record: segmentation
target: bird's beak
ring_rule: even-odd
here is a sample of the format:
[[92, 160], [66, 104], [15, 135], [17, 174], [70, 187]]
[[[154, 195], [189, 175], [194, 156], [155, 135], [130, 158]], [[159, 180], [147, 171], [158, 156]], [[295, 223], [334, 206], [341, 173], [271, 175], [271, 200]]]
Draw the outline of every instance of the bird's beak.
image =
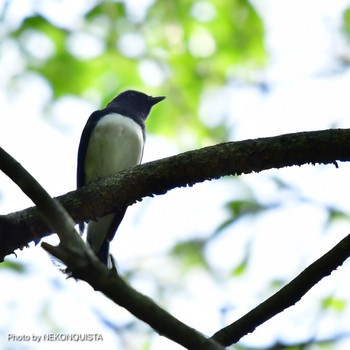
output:
[[150, 96], [149, 99], [149, 100], [151, 104], [151, 106], [152, 106], [158, 103], [166, 98], [165, 96], [154, 97]]

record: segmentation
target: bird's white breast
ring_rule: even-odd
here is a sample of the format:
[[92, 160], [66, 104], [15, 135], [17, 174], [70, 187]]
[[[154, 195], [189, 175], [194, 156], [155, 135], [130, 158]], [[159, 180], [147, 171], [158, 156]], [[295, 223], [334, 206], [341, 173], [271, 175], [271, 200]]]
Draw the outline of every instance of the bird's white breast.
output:
[[93, 130], [87, 147], [87, 151], [85, 161], [85, 168], [86, 182], [99, 178], [108, 176], [140, 163], [143, 151], [143, 135], [141, 126], [131, 119], [116, 113], [111, 113], [101, 118]]

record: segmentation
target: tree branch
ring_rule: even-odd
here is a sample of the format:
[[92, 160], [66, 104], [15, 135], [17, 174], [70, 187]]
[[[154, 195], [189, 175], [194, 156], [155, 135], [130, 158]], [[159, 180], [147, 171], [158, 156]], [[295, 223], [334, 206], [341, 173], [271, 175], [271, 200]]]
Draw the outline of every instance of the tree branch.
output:
[[141, 320], [147, 323], [159, 333], [189, 349], [218, 350], [225, 350], [215, 340], [206, 338], [194, 329], [178, 320], [161, 308], [150, 299], [135, 290], [127, 284], [118, 275], [115, 267], [111, 270], [101, 263], [89, 247], [83, 241], [74, 228], [74, 222], [57, 200], [52, 199], [49, 195], [33, 177], [17, 162], [0, 147], [1, 168], [31, 199], [35, 203], [48, 226], [57, 233], [60, 239], [60, 245], [55, 247], [43, 241], [42, 247], [67, 265], [67, 270], [71, 272], [72, 276], [86, 281], [96, 290], [100, 291], [116, 303], [125, 308]]
[[0, 169], [16, 183], [21, 189], [37, 206], [38, 211], [42, 218], [53, 232], [59, 232], [63, 242], [69, 246], [70, 231], [75, 231], [74, 226], [75, 224], [69, 215], [57, 200], [51, 198], [47, 192], [42, 187], [22, 166], [5, 151], [0, 146], [0, 155], [1, 165]]
[[[335, 163], [337, 159], [344, 161], [350, 159], [350, 147], [348, 146], [349, 130], [329, 130], [327, 131], [283, 135], [278, 137], [224, 144], [186, 153], [134, 168], [81, 190], [61, 197], [62, 202], [69, 201], [80, 201], [84, 198], [96, 198], [96, 189], [115, 192], [106, 197], [107, 202], [119, 194], [125, 202], [129, 204], [147, 195], [163, 193], [172, 188], [198, 182], [225, 174], [264, 170], [273, 167], [310, 163]], [[350, 234], [324, 256], [304, 270], [300, 275], [274, 295], [237, 321], [214, 334], [212, 338], [225, 345], [230, 345], [236, 342], [244, 335], [253, 331], [256, 327], [286, 308], [294, 304], [314, 285], [323, 277], [328, 275], [345, 261], [350, 254]], [[46, 249], [67, 263], [74, 276], [83, 279], [113, 299], [116, 292], [122, 288], [122, 294], [118, 294], [118, 303], [124, 307], [132, 298], [124, 288], [125, 281], [120, 280], [115, 270], [109, 271], [92, 256], [84, 251], [88, 249], [76, 232], [77, 241], [73, 244], [82, 244], [78, 249], [72, 249], [70, 244], [63, 244], [58, 247], [53, 247], [48, 244], [42, 244]], [[151, 320], [151, 325], [161, 323], [160, 328], [156, 328], [161, 334], [167, 332], [169, 324], [165, 325], [163, 318], [156, 321]], [[135, 299], [129, 306], [131, 312], [138, 316], [140, 311], [135, 306], [140, 295], [134, 294]], [[143, 312], [154, 315], [156, 305], [151, 303]], [[211, 159], [213, 150], [225, 153]], [[140, 191], [133, 192], [133, 187], [137, 185], [140, 180]], [[0, 152], [0, 166], [4, 168], [4, 160]], [[218, 349], [216, 343], [210, 343], [209, 348]], [[122, 186], [131, 182], [133, 186], [130, 189]], [[205, 165], [203, 169], [199, 166], [202, 161]], [[196, 348], [191, 344], [187, 344], [189, 348]], [[147, 180], [151, 182], [146, 190]], [[190, 332], [185, 338], [187, 339], [192, 330], [185, 329]], [[54, 231], [60, 227], [52, 226]], [[165, 312], [165, 319], [170, 320]], [[170, 323], [179, 321], [171, 319]], [[85, 259], [80, 259], [82, 253]], [[226, 159], [225, 164], [220, 163]]]
[[[137, 166], [100, 181], [74, 192], [70, 192], [57, 198], [76, 222], [100, 217], [141, 200], [146, 196], [161, 195], [174, 188], [186, 186], [227, 175], [238, 175], [243, 173], [258, 172], [268, 169], [297, 165], [323, 163], [333, 163], [350, 160], [350, 129], [345, 129], [329, 130], [297, 133], [259, 139], [225, 143], [187, 152], [171, 157]], [[7, 255], [31, 242], [51, 233], [41, 218], [36, 208], [30, 208], [25, 210], [0, 217], [0, 262]], [[0, 167], [2, 162], [0, 157]]]
[[228, 346], [238, 342], [244, 336], [254, 331], [257, 327], [284, 310], [295, 304], [315, 285], [322, 279], [330, 274], [345, 262], [350, 256], [350, 235], [348, 235], [333, 248], [301, 272], [298, 276], [272, 296], [245, 315], [230, 325], [215, 333], [211, 338], [214, 339], [224, 346]]

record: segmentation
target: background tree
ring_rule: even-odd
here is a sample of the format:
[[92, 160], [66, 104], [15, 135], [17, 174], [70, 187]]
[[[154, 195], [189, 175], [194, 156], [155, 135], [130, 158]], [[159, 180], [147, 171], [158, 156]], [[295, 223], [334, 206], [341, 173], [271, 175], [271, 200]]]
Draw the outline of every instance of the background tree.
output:
[[[5, 35], [1, 45], [1, 58], [4, 71], [2, 99], [8, 103], [1, 114], [1, 135], [9, 151], [25, 165], [52, 194], [60, 194], [74, 188], [75, 157], [79, 134], [88, 115], [121, 90], [131, 87], [150, 92], [156, 91], [168, 95], [168, 100], [147, 123], [149, 133], [163, 137], [149, 137], [145, 160], [155, 159], [195, 147], [236, 139], [278, 134], [282, 132], [345, 126], [349, 108], [344, 87], [347, 77], [344, 37], [340, 37], [340, 22], [346, 34], [348, 12], [344, 12], [344, 22], [337, 19], [346, 6], [333, 11], [307, 12], [298, 24], [281, 22], [293, 18], [290, 7], [269, 9], [256, 3], [270, 32], [265, 38], [262, 21], [252, 4], [243, 1], [167, 3], [96, 2], [74, 5], [65, 2], [47, 1], [19, 9], [16, 2], [4, 2], [2, 24]], [[338, 172], [332, 167], [283, 170], [229, 179], [171, 193], [164, 197], [146, 201], [135, 207], [120, 230], [114, 252], [123, 274], [127, 274], [132, 284], [165, 305], [174, 314], [208, 334], [250, 309], [294, 276], [347, 232], [347, 206], [346, 166], [342, 164]], [[23, 314], [30, 302], [25, 296], [13, 294], [4, 304], [6, 325], [2, 332], [86, 332], [86, 325], [66, 314], [57, 312], [62, 298], [65, 306], [74, 304], [85, 295], [91, 308], [80, 302], [79, 319], [90, 319], [91, 332], [102, 332], [110, 345], [120, 343], [129, 348], [156, 347], [164, 340], [146, 335], [149, 330], [124, 312], [109, 312], [110, 304], [82, 284], [64, 280], [39, 249], [21, 252], [21, 260], [11, 260], [1, 266], [25, 273], [15, 277], [10, 289], [12, 294], [17, 284], [31, 286], [31, 280], [48, 291], [44, 299], [36, 288], [38, 300], [28, 312], [35, 321], [32, 327], [24, 320], [19, 322], [15, 312]], [[338, 340], [347, 331], [348, 302], [341, 277], [335, 276], [322, 284], [295, 308], [278, 317], [241, 342], [240, 347], [266, 348], [291, 343], [297, 348], [305, 348], [311, 341]], [[314, 40], [326, 33], [315, 18], [320, 14], [331, 23], [330, 45], [333, 56], [326, 63], [318, 52], [309, 69], [305, 62], [313, 51], [311, 46], [288, 62], [295, 69], [282, 75], [273, 61], [278, 50], [273, 45], [273, 23], [283, 29], [288, 48], [292, 53], [298, 46], [298, 29]], [[6, 211], [17, 210], [23, 205], [19, 194], [12, 195], [13, 205], [3, 189]], [[274, 109], [280, 120], [274, 120], [268, 105], [278, 99], [284, 106]], [[267, 61], [264, 41], [268, 44], [271, 61]], [[282, 20], [273, 22], [274, 10]], [[300, 97], [297, 89], [308, 84]], [[64, 182], [56, 181], [63, 174], [68, 174]], [[4, 178], [2, 188], [12, 186]], [[11, 129], [12, 121], [22, 129]], [[164, 206], [174, 200], [177, 206]], [[51, 121], [45, 125], [42, 115]], [[50, 152], [44, 158], [44, 148]], [[202, 290], [210, 290], [209, 297]], [[138, 337], [129, 334], [138, 331]], [[129, 229], [131, 221], [137, 222]], [[321, 227], [325, 234], [320, 237]]]

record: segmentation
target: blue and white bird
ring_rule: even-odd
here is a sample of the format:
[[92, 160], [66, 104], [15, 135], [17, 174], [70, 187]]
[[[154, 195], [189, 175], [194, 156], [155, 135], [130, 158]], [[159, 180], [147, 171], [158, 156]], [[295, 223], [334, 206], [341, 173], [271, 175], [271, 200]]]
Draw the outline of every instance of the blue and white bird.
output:
[[[163, 100], [165, 96], [152, 97], [138, 91], [128, 90], [115, 97], [105, 108], [92, 113], [83, 130], [80, 141], [78, 152], [77, 177], [77, 187], [79, 188], [94, 180], [106, 177], [141, 163], [145, 140], [145, 121], [154, 105]], [[102, 262], [108, 265], [109, 245], [126, 212], [126, 208], [116, 213], [110, 214], [88, 223], [87, 234], [87, 242]]]

